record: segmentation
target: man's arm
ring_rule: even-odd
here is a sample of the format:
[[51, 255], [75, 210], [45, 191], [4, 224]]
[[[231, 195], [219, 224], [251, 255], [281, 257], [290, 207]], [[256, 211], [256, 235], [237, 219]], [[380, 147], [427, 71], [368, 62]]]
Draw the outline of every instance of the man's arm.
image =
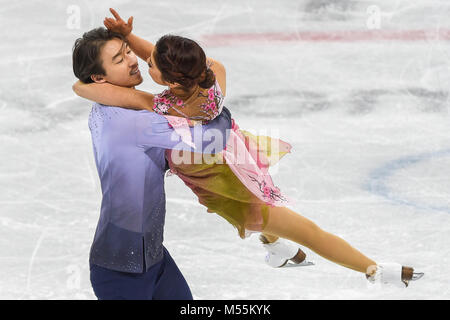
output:
[[207, 153], [209, 154], [221, 152], [226, 145], [231, 127], [231, 115], [228, 109], [224, 107], [221, 114], [207, 124], [190, 128], [192, 137], [196, 148], [195, 149], [181, 141], [180, 136], [169, 125], [166, 118], [158, 114], [143, 111], [138, 113], [136, 117], [136, 139], [138, 145], [145, 148], [156, 147], [167, 149], [183, 150], [200, 153]]

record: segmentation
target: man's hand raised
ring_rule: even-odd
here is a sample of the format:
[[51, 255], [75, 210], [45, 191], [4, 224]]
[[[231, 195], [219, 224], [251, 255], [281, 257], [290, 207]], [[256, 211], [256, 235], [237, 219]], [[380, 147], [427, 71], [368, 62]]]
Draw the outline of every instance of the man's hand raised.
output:
[[109, 18], [105, 17], [104, 22], [105, 27], [114, 32], [121, 34], [125, 37], [129, 35], [131, 32], [133, 28], [132, 24], [133, 22], [133, 18], [132, 16], [129, 18], [127, 23], [123, 20], [117, 12], [112, 8], [110, 8], [110, 12], [113, 14], [114, 18]]

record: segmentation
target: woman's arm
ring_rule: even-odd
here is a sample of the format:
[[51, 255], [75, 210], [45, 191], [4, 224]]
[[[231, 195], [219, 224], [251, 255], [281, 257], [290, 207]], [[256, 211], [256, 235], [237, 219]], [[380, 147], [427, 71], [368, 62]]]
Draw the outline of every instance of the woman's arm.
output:
[[153, 111], [153, 95], [149, 93], [135, 89], [117, 86], [109, 83], [94, 83], [86, 84], [78, 80], [72, 87], [76, 94], [82, 97], [99, 103], [105, 105], [122, 107], [130, 109]]
[[134, 33], [130, 33], [126, 38], [128, 42], [130, 47], [135, 54], [143, 60], [146, 61], [151, 55], [154, 48], [154, 45], [150, 42], [133, 34]]
[[115, 19], [111, 18], [105, 18], [104, 24], [108, 29], [112, 31], [123, 35], [126, 39], [130, 47], [135, 54], [139, 57], [145, 61], [150, 57], [152, 52], [155, 46], [150, 42], [133, 34], [132, 32], [133, 26], [133, 17], [130, 17], [126, 23], [113, 8], [110, 8], [110, 11], [113, 15]]

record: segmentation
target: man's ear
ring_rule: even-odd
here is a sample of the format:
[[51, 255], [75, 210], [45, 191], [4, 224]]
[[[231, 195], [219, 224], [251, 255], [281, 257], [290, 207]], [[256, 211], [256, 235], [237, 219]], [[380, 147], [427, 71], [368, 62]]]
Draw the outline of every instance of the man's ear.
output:
[[91, 75], [92, 82], [93, 80], [96, 83], [104, 83], [107, 81], [103, 78], [105, 77], [101, 75]]

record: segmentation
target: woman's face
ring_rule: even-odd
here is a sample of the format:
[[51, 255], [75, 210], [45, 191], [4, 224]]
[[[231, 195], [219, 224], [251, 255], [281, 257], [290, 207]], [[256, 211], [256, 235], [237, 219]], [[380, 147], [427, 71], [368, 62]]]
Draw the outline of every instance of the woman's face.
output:
[[149, 73], [154, 82], [155, 82], [161, 85], [166, 86], [170, 84], [166, 82], [162, 79], [162, 75], [156, 64], [154, 59], [154, 55], [156, 51], [156, 49], [154, 48], [151, 55], [147, 60], [147, 62], [149, 66]]

